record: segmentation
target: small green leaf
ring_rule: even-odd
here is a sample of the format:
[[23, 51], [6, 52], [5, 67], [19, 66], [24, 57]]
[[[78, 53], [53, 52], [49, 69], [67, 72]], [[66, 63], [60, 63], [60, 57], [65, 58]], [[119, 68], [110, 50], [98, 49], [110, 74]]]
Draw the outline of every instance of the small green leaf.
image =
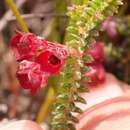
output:
[[68, 88], [72, 85], [71, 84], [66, 82], [64, 82], [63, 87]]
[[81, 81], [87, 81], [85, 82], [90, 81], [92, 80], [88, 77], [84, 76], [83, 75]]
[[68, 120], [72, 121], [76, 123], [78, 123], [80, 121], [70, 113], [68, 113], [67, 116]]
[[78, 107], [76, 107], [74, 103], [71, 103], [70, 107], [72, 112], [80, 113], [84, 112]]
[[90, 67], [86, 66], [84, 66], [81, 68], [83, 71], [84, 72], [89, 72], [91, 70]]
[[87, 87], [83, 86], [82, 85], [79, 89], [78, 87], [78, 92], [83, 93], [89, 92], [89, 89]]
[[86, 50], [90, 49], [90, 45], [88, 44], [87, 44], [84, 46], [84, 50]]
[[76, 130], [75, 126], [71, 123], [68, 123], [67, 126], [70, 130]]
[[56, 110], [56, 111], [65, 110], [66, 107], [65, 104], [59, 104], [61, 105], [57, 105]]
[[77, 94], [73, 94], [73, 98], [75, 102], [80, 102], [84, 104], [86, 104], [86, 100], [78, 95]]
[[83, 57], [84, 62], [90, 63], [94, 60], [93, 59], [91, 55], [88, 55]]
[[69, 94], [67, 93], [62, 93], [64, 94], [60, 94], [55, 98], [58, 99], [62, 99], [60, 100], [65, 99], [63, 100], [67, 99], [68, 99]]
[[67, 79], [68, 79], [72, 78], [74, 74], [70, 72], [67, 72], [65, 75]]
[[56, 114], [58, 115], [55, 115], [54, 120], [58, 120], [59, 118], [59, 120], [63, 118], [64, 118], [64, 113], [60, 113], [62, 112]]

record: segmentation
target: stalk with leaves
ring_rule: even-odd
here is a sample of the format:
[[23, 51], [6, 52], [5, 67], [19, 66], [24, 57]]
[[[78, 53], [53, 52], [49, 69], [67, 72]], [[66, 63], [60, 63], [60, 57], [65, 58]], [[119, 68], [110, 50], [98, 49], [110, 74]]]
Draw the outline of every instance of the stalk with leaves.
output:
[[75, 105], [76, 102], [86, 103], [85, 99], [84, 99], [78, 95], [82, 92], [86, 92], [88, 90], [79, 83], [83, 80], [84, 80], [84, 73], [85, 69], [87, 72], [88, 68], [88, 67], [84, 66], [84, 60], [87, 61], [91, 60], [91, 58], [87, 56], [88, 57], [83, 57], [83, 54], [84, 50], [89, 49], [91, 44], [95, 39], [98, 35], [98, 31], [102, 22], [109, 16], [113, 15], [118, 9], [119, 5], [121, 5], [123, 1], [119, 0], [72, 0], [71, 7], [68, 8], [68, 13], [66, 14], [70, 17], [69, 22], [68, 29], [67, 27], [66, 45], [70, 47], [70, 50], [71, 54], [68, 59], [67, 59], [63, 70], [58, 77], [59, 82], [57, 83], [56, 94], [57, 95], [53, 106], [51, 124], [52, 130], [75, 130], [75, 128], [73, 122], [77, 124], [78, 120], [72, 113], [74, 112], [79, 113], [83, 112], [80, 108]]

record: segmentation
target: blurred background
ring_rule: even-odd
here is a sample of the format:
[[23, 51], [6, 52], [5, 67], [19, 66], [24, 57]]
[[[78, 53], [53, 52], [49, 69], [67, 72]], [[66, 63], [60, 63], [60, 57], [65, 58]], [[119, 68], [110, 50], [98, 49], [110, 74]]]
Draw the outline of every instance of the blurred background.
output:
[[[35, 96], [32, 97], [28, 92], [20, 88], [20, 86], [17, 80], [15, 75], [17, 68], [17, 63], [10, 49], [9, 44], [10, 38], [15, 34], [15, 30], [20, 30], [16, 20], [12, 13], [8, 8], [4, 0], [0, 0], [0, 121], [8, 120], [12, 119], [14, 120], [21, 119], [28, 119], [35, 120], [40, 109], [41, 105], [45, 98], [47, 89], [41, 91]], [[105, 56], [106, 56], [104, 64], [107, 72], [110, 72], [117, 76], [121, 80], [129, 84], [130, 82], [130, 15], [129, 17], [130, 9], [130, 4], [129, 0], [124, 0], [124, 6], [120, 7], [118, 15], [114, 16], [115, 17], [110, 17], [102, 24], [100, 34], [97, 40], [104, 42]], [[66, 33], [66, 29], [68, 21], [68, 17], [66, 15], [67, 8], [70, 4], [70, 0], [14, 0], [21, 13], [30, 31], [35, 33], [35, 34], [51, 41], [55, 41], [60, 43], [64, 43], [64, 38]]]

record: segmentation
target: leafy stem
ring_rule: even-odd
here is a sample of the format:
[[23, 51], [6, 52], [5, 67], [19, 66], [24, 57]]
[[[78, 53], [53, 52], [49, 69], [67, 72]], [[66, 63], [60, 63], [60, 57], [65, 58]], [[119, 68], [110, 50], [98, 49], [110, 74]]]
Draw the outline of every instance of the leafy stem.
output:
[[85, 99], [84, 99], [78, 95], [82, 90], [86, 91], [88, 89], [84, 89], [84, 87], [80, 85], [81, 80], [84, 78], [82, 72], [81, 73], [81, 68], [85, 68], [84, 63], [82, 56], [83, 53], [85, 49], [89, 49], [90, 44], [98, 35], [98, 30], [101, 24], [105, 19], [105, 18], [114, 14], [114, 12], [117, 12], [118, 6], [122, 4], [121, 0], [72, 0], [72, 6], [70, 7], [69, 8], [67, 13], [70, 18], [69, 24], [67, 29], [66, 44], [68, 46], [71, 48], [71, 56], [67, 59], [63, 70], [60, 74], [60, 78], [57, 87], [57, 95], [55, 100], [55, 104], [53, 106], [52, 116], [52, 120], [51, 124], [52, 126], [52, 130], [74, 130], [75, 128], [72, 122], [78, 123], [76, 122], [78, 122], [77, 118], [71, 113], [74, 112], [80, 113], [83, 111], [74, 104], [77, 102], [86, 103]]

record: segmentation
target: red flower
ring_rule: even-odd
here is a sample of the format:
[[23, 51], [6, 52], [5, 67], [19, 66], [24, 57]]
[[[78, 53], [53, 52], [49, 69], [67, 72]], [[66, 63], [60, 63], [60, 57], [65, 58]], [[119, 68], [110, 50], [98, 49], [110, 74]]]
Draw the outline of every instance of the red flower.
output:
[[47, 43], [49, 43], [47, 49], [49, 51], [55, 54], [55, 56], [59, 58], [60, 59], [66, 59], [69, 55], [69, 51], [67, 46], [60, 44], [49, 42]]
[[40, 64], [41, 66], [42, 71], [47, 72], [51, 74], [56, 74], [60, 71], [64, 64], [64, 60], [62, 59], [61, 59], [55, 55], [55, 53], [48, 51], [46, 51], [42, 53], [36, 58], [36, 62]]
[[[91, 46], [91, 49], [90, 50], [86, 50], [84, 53], [84, 55], [88, 56], [92, 56], [93, 60], [91, 63], [99, 62], [103, 62], [104, 58], [104, 50], [103, 43], [99, 42], [95, 42], [97, 43], [93, 43]], [[84, 64], [90, 64], [88, 62]]]
[[64, 61], [69, 55], [68, 47], [65, 46], [60, 44], [56, 44], [54, 43], [48, 42], [48, 47], [47, 45], [46, 51], [44, 51], [37, 57], [36, 58], [36, 62], [40, 64], [41, 66], [41, 68], [42, 70], [51, 74], [55, 74], [59, 73], [59, 72], [62, 68], [64, 64]]
[[105, 71], [103, 65], [99, 64], [94, 64], [89, 66], [90, 70], [89, 72], [85, 73], [85, 76], [90, 79], [90, 80], [85, 83], [89, 84], [91, 86], [96, 86], [100, 83], [103, 83], [105, 80]]
[[17, 76], [22, 87], [26, 89], [30, 89], [32, 93], [36, 93], [37, 89], [43, 86], [47, 85], [48, 76], [50, 76], [50, 74], [57, 74], [62, 68], [64, 64], [64, 61], [69, 55], [68, 51], [69, 52], [67, 47], [63, 45], [57, 44], [52, 43], [44, 40], [39, 37], [37, 37], [32, 33], [23, 33], [17, 32], [15, 36], [12, 38], [11, 42], [11, 46], [13, 49], [17, 60], [20, 61], [19, 67], [17, 72]]
[[48, 81], [48, 74], [45, 73], [41, 71], [40, 66], [40, 65], [34, 62], [32, 62], [24, 60], [25, 61], [20, 62], [17, 73], [17, 77], [22, 87], [26, 89], [30, 89], [32, 94], [35, 94], [39, 88], [46, 86]]
[[33, 60], [35, 56], [37, 51], [42, 50], [44, 50], [47, 46], [48, 43], [46, 41], [36, 37], [33, 33], [23, 33], [17, 32], [15, 36], [12, 38], [11, 43], [11, 47], [13, 48], [16, 58], [18, 61], [25, 60]]

